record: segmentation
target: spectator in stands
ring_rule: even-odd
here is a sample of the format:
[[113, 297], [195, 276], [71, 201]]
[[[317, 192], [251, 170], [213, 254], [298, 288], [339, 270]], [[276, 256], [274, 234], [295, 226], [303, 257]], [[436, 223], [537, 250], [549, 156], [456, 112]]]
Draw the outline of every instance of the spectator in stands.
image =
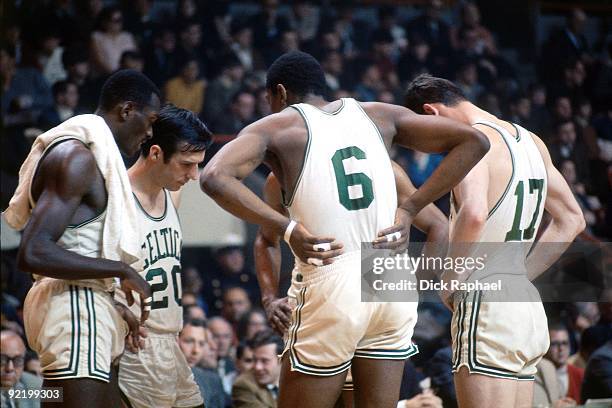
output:
[[255, 115], [255, 97], [250, 93], [244, 90], [240, 90], [232, 98], [229, 111], [229, 115], [217, 118], [211, 124], [212, 132], [223, 134], [234, 135], [240, 132], [246, 126], [254, 121]]
[[37, 354], [31, 350], [27, 350], [25, 356], [24, 371], [33, 375], [37, 377], [42, 378], [42, 370], [40, 360]]
[[54, 101], [54, 105], [42, 111], [39, 120], [39, 126], [42, 130], [46, 131], [72, 117], [81, 113], [78, 109], [79, 99], [78, 88], [74, 83], [62, 80], [64, 81], [59, 81], [53, 85], [52, 90]]
[[250, 341], [258, 332], [269, 328], [267, 322], [267, 318], [264, 311], [260, 309], [252, 309], [243, 315], [238, 322], [236, 333], [239, 341]]
[[584, 374], [584, 370], [567, 363], [569, 355], [570, 348], [568, 331], [566, 327], [560, 324], [553, 324], [549, 325], [550, 347], [546, 356], [555, 366], [557, 378], [560, 386], [561, 394], [571, 398], [576, 402], [581, 401], [580, 392], [582, 381]]
[[568, 363], [585, 370], [587, 362], [594, 351], [603, 346], [608, 339], [605, 330], [599, 326], [594, 326], [585, 329], [580, 338], [580, 344], [578, 352], [568, 358]]
[[44, 77], [49, 85], [54, 85], [57, 81], [66, 79], [66, 73], [62, 63], [62, 57], [64, 49], [60, 44], [60, 35], [56, 27], [52, 26], [48, 26], [41, 34], [40, 38], [38, 40], [38, 55], [37, 62], [42, 71]]
[[[53, 101], [50, 89], [46, 81], [40, 72], [37, 68], [28, 67], [16, 68], [14, 57], [5, 46], [0, 49], [0, 77], [2, 81], [1, 111], [4, 121], [4, 126], [21, 123], [33, 123], [42, 110], [52, 105]], [[10, 113], [10, 117], [6, 115]]]
[[176, 52], [176, 35], [169, 27], [165, 27], [153, 33], [153, 38], [152, 47], [145, 48], [145, 74], [155, 83], [160, 87], [177, 72], [178, 66]]
[[424, 378], [423, 374], [418, 372], [411, 360], [407, 360], [404, 367], [400, 392], [398, 407], [404, 408], [421, 407], [442, 408], [442, 400], [434, 394], [432, 390], [428, 387], [424, 390], [421, 386], [420, 383]]
[[270, 105], [267, 101], [267, 91], [265, 86], [258, 88], [255, 92], [256, 104], [255, 108], [256, 114], [256, 118], [259, 119], [268, 115], [271, 113]]
[[548, 129], [551, 123], [551, 116], [547, 106], [547, 92], [545, 86], [536, 82], [529, 87], [529, 95], [531, 103], [531, 116], [529, 121], [531, 125], [530, 129], [539, 136], [546, 139]]
[[198, 68], [198, 77], [206, 77], [208, 73], [208, 62], [206, 56], [205, 50], [202, 46], [202, 30], [200, 22], [197, 20], [187, 20], [181, 25], [179, 31], [179, 42], [176, 51], [176, 57], [179, 68], [189, 61], [194, 60], [197, 62]]
[[[185, 294], [192, 294], [194, 298], [193, 303], [198, 305], [206, 311], [208, 311], [208, 306], [202, 294], [203, 281], [201, 274], [197, 268], [193, 266], [189, 266], [184, 268], [182, 272], [183, 299], [185, 296]], [[184, 299], [183, 302], [184, 305]]]
[[281, 366], [277, 356], [282, 353], [284, 346], [281, 338], [270, 330], [258, 333], [251, 342], [250, 344], [253, 349], [254, 359], [254, 365], [252, 371], [241, 375], [237, 378], [232, 389], [232, 400], [235, 408], [275, 408], [277, 405], [276, 401], [278, 396], [278, 384]]
[[319, 30], [320, 18], [319, 7], [310, 1], [299, 0], [293, 2], [291, 10], [289, 14], [289, 24], [291, 28], [291, 32], [295, 32], [297, 42], [308, 43], [315, 40], [315, 38]]
[[582, 140], [578, 140], [574, 122], [571, 120], [561, 120], [555, 126], [555, 140], [549, 147], [551, 157], [556, 166], [559, 167], [562, 161], [568, 159], [572, 161], [576, 168], [577, 182], [588, 183], [589, 179], [589, 162], [587, 150]]
[[360, 81], [354, 89], [355, 97], [358, 100], [362, 102], [371, 102], [376, 100], [376, 95], [384, 89], [379, 68], [374, 64], [367, 64], [362, 72]]
[[467, 99], [473, 103], [476, 103], [480, 96], [484, 91], [484, 87], [479, 82], [479, 77], [476, 65], [473, 60], [466, 60], [459, 64], [458, 66], [455, 83], [463, 92], [466, 96]]
[[608, 342], [593, 353], [587, 364], [584, 374], [584, 380], [582, 384], [581, 401], [585, 402], [589, 399], [600, 399], [609, 398], [612, 394], [612, 340], [608, 340]]
[[218, 119], [228, 106], [233, 96], [240, 88], [242, 80], [244, 76], [244, 69], [238, 59], [232, 54], [225, 56], [222, 60], [220, 73], [218, 77], [213, 80], [207, 90], [207, 97], [204, 102], [204, 109], [203, 114], [206, 121], [210, 123]]
[[124, 6], [125, 26], [126, 30], [133, 34], [138, 43], [142, 45], [143, 50], [151, 46], [155, 24], [152, 12], [153, 0], [137, 0], [139, 1], [125, 2]]
[[183, 329], [179, 335], [179, 345], [194, 375], [194, 378], [200, 389], [206, 407], [224, 408], [225, 404], [225, 397], [221, 380], [215, 371], [210, 369], [206, 366], [202, 367], [197, 366], [202, 360], [205, 364], [211, 360], [208, 356], [214, 353], [214, 347], [207, 337], [206, 323], [202, 320], [187, 320], [184, 324]]
[[529, 98], [526, 94], [521, 93], [517, 93], [510, 99], [509, 108], [509, 120], [514, 123], [519, 125], [527, 129], [532, 129], [531, 122], [531, 102]]
[[399, 78], [402, 83], [405, 83], [410, 81], [420, 74], [432, 72], [431, 57], [431, 47], [422, 37], [414, 36], [410, 43], [407, 52], [403, 53], [398, 62], [398, 69]]
[[555, 82], [549, 86], [549, 93], [553, 99], [558, 96], [568, 96], [571, 102], [575, 104], [580, 100], [585, 98], [586, 92], [585, 88], [586, 72], [584, 64], [581, 60], [574, 58], [565, 60], [560, 67], [563, 74], [560, 80]]
[[259, 70], [263, 70], [265, 67], [264, 61], [260, 53], [253, 46], [253, 33], [251, 27], [249, 26], [243, 21], [233, 21], [231, 29], [232, 42], [230, 46], [231, 51], [241, 63], [245, 71], [248, 72]]
[[236, 371], [235, 364], [233, 358], [233, 352], [234, 332], [231, 324], [224, 318], [217, 316], [209, 319], [208, 327], [212, 334], [212, 338], [216, 345], [217, 351], [217, 372], [222, 380], [224, 390], [227, 395], [231, 395], [231, 386], [233, 377], [232, 373]]
[[[25, 345], [21, 337], [14, 332], [7, 330], [0, 331], [1, 367], [1, 383], [2, 387], [1, 402], [2, 407], [16, 406], [15, 399], [8, 400], [8, 389], [18, 390], [26, 395], [29, 390], [36, 390], [42, 388], [42, 379], [24, 371], [25, 356], [26, 350]], [[38, 398], [24, 398], [19, 401], [19, 407], [40, 407], [40, 402]]]
[[189, 58], [185, 60], [180, 69], [179, 75], [173, 78], [167, 82], [164, 88], [164, 93], [167, 101], [181, 108], [187, 109], [199, 115], [201, 113], [205, 96], [206, 81], [203, 79], [198, 79], [200, 75], [198, 60]]
[[449, 25], [443, 20], [442, 15], [444, 3], [442, 0], [428, 0], [424, 13], [409, 22], [407, 26], [407, 30], [410, 43], [417, 38], [426, 42], [431, 47], [431, 59], [433, 74], [439, 76], [448, 77], [450, 73], [450, 67], [449, 63], [453, 52]]
[[91, 40], [91, 54], [93, 66], [93, 70], [97, 76], [110, 75], [119, 68], [120, 58], [124, 51], [137, 50], [137, 45], [132, 34], [123, 30], [123, 16], [121, 10], [114, 6], [103, 8], [100, 14], [97, 29], [92, 33]]
[[564, 396], [561, 391], [559, 381], [556, 374], [555, 364], [543, 357], [537, 365], [537, 371], [534, 382], [534, 389], [533, 406], [539, 407], [560, 408], [572, 407], [576, 405], [576, 401], [574, 399]]
[[237, 346], [236, 353], [236, 362], [237, 374], [242, 374], [251, 371], [254, 365], [254, 359], [253, 350], [250, 342], [242, 342]]
[[407, 50], [408, 44], [407, 34], [405, 29], [398, 21], [397, 9], [392, 6], [381, 6], [378, 10], [379, 30], [384, 30], [391, 34], [393, 41], [393, 49], [392, 54], [395, 59], [399, 58], [399, 54]]
[[206, 314], [204, 310], [196, 304], [191, 303], [186, 303], [183, 307], [183, 313], [185, 320], [196, 319], [205, 320], [206, 318]]
[[62, 56], [63, 65], [67, 74], [66, 80], [74, 84], [78, 87], [79, 99], [79, 108], [85, 112], [92, 113], [97, 106], [100, 89], [96, 88], [97, 84], [90, 79], [90, 59], [87, 50], [76, 47], [70, 47], [65, 50]]
[[323, 69], [325, 76], [327, 86], [329, 91], [333, 93], [342, 87], [343, 62], [342, 55], [337, 51], [329, 51], [324, 54], [321, 60], [321, 65]]
[[289, 52], [299, 50], [300, 46], [299, 38], [297, 32], [293, 30], [286, 30], [279, 34], [279, 38], [280, 37], [277, 45], [268, 49], [262, 50], [266, 66], [270, 65], [279, 57], [283, 54]]
[[570, 159], [565, 159], [560, 162], [559, 169], [577, 200], [583, 212], [587, 226], [587, 227], [591, 232], [598, 222], [597, 212], [601, 209], [601, 204], [596, 197], [587, 194], [584, 183], [577, 181], [576, 167], [575, 163]]
[[396, 58], [394, 54], [393, 37], [389, 31], [385, 30], [377, 30], [372, 37], [372, 60], [378, 69], [382, 80], [387, 88], [390, 89], [397, 87], [399, 84], [399, 80], [396, 72], [396, 68], [395, 64]]
[[232, 325], [236, 326], [242, 317], [248, 313], [251, 309], [251, 302], [247, 292], [242, 288], [237, 286], [235, 287], [230, 287], [225, 290], [223, 294], [222, 316], [229, 321]]
[[144, 65], [144, 61], [142, 55], [137, 51], [125, 51], [121, 56], [119, 69], [130, 69], [135, 70], [139, 72], [143, 72]]
[[254, 43], [257, 49], [264, 50], [274, 47], [280, 34], [284, 31], [290, 29], [290, 25], [288, 19], [279, 13], [279, 0], [261, 0], [261, 11], [256, 14], [249, 23], [253, 30]]

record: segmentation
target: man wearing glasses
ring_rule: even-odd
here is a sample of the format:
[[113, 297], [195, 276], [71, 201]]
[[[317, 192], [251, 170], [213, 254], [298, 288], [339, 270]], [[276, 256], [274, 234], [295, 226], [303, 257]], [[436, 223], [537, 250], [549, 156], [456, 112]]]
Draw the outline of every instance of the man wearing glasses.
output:
[[568, 363], [568, 359], [570, 352], [569, 334], [567, 329], [563, 324], [557, 323], [553, 323], [549, 325], [550, 346], [546, 356], [555, 366], [559, 387], [562, 395], [570, 398], [578, 404], [580, 400], [581, 386], [584, 374], [584, 369], [579, 368]]
[[42, 379], [31, 374], [23, 372], [24, 366], [26, 349], [23, 341], [19, 335], [14, 332], [7, 330], [0, 331], [0, 342], [1, 384], [2, 388], [1, 401], [0, 406], [5, 407], [33, 408], [40, 407], [40, 401], [36, 399], [31, 399], [25, 398], [21, 399], [9, 398], [9, 390], [13, 390], [26, 391], [30, 389], [39, 389], [42, 385]]

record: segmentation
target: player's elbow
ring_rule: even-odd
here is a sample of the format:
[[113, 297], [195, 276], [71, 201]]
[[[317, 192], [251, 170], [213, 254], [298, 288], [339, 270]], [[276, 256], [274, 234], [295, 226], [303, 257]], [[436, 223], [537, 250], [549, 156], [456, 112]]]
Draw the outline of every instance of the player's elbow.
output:
[[222, 175], [217, 166], [211, 163], [203, 169], [200, 175], [200, 180], [199, 180], [202, 191], [212, 197], [216, 196], [218, 193], [222, 183], [221, 181]]
[[571, 217], [571, 220], [574, 233], [574, 238], [585, 230], [586, 226], [586, 221], [583, 212], [579, 209], [576, 211], [574, 211]]
[[490, 147], [490, 143], [489, 139], [485, 135], [485, 134], [474, 128], [472, 128], [472, 138], [474, 146], [474, 152], [478, 155], [479, 159], [483, 157], [489, 151]]
[[45, 254], [44, 247], [41, 243], [35, 242], [25, 242], [20, 246], [17, 257], [17, 266], [18, 270], [28, 273], [37, 273], [44, 265]]
[[473, 228], [483, 228], [487, 220], [488, 215], [487, 211], [485, 207], [477, 206], [466, 206], [466, 208], [462, 209], [460, 215], [465, 221], [465, 223]]

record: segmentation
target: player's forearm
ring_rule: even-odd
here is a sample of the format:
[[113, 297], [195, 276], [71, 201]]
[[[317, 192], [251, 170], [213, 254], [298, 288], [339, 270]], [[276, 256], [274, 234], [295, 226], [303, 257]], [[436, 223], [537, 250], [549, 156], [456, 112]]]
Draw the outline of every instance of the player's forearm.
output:
[[487, 139], [483, 136], [482, 138], [478, 137], [468, 139], [454, 147], [442, 161], [438, 167], [422, 186], [418, 190], [402, 203], [401, 207], [415, 215], [427, 205], [447, 193], [465, 177], [469, 172], [482, 158], [489, 150], [490, 145]]
[[278, 241], [274, 243], [269, 241], [259, 233], [256, 238], [254, 246], [255, 264], [256, 272], [262, 298], [262, 303], [265, 303], [278, 297], [278, 290], [280, 278], [281, 254], [280, 244]]
[[535, 245], [533, 249], [525, 261], [529, 280], [534, 280], [554, 264], [568, 248], [578, 234], [584, 229], [585, 225], [584, 218], [580, 217], [567, 217], [570, 219], [563, 221], [554, 219], [548, 224]]
[[217, 204], [232, 214], [246, 221], [269, 229], [275, 233], [282, 236], [286, 228], [289, 223], [289, 219], [273, 209], [263, 201], [240, 181], [234, 177], [226, 175], [221, 172], [214, 169], [209, 170], [205, 169], [200, 180], [202, 190], [212, 198], [214, 199]]
[[52, 278], [68, 280], [89, 279], [100, 279], [117, 277], [124, 278], [127, 272], [128, 266], [122, 262], [99, 258], [86, 257], [60, 247], [54, 242], [41, 240], [34, 241], [29, 241], [22, 244], [19, 251], [18, 258], [18, 268], [22, 271]]

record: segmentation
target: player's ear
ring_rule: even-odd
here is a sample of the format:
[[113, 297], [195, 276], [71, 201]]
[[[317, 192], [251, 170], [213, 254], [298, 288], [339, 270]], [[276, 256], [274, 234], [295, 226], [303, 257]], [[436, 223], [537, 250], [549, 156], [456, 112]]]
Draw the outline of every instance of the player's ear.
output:
[[134, 113], [135, 108], [135, 104], [130, 101], [126, 101], [120, 104], [120, 115], [121, 121], [126, 121], [129, 117], [130, 115]]
[[432, 104], [426, 104], [428, 103], [424, 104], [423, 105], [423, 110], [425, 114], [429, 115], [433, 115], [438, 116], [440, 113], [438, 109]]
[[149, 156], [152, 160], [157, 161], [163, 161], [163, 152], [159, 146], [157, 145], [152, 145], [149, 150]]
[[277, 94], [281, 103], [282, 106], [286, 106], [288, 105], [287, 100], [287, 91], [285, 87], [281, 84], [278, 84], [277, 87]]

